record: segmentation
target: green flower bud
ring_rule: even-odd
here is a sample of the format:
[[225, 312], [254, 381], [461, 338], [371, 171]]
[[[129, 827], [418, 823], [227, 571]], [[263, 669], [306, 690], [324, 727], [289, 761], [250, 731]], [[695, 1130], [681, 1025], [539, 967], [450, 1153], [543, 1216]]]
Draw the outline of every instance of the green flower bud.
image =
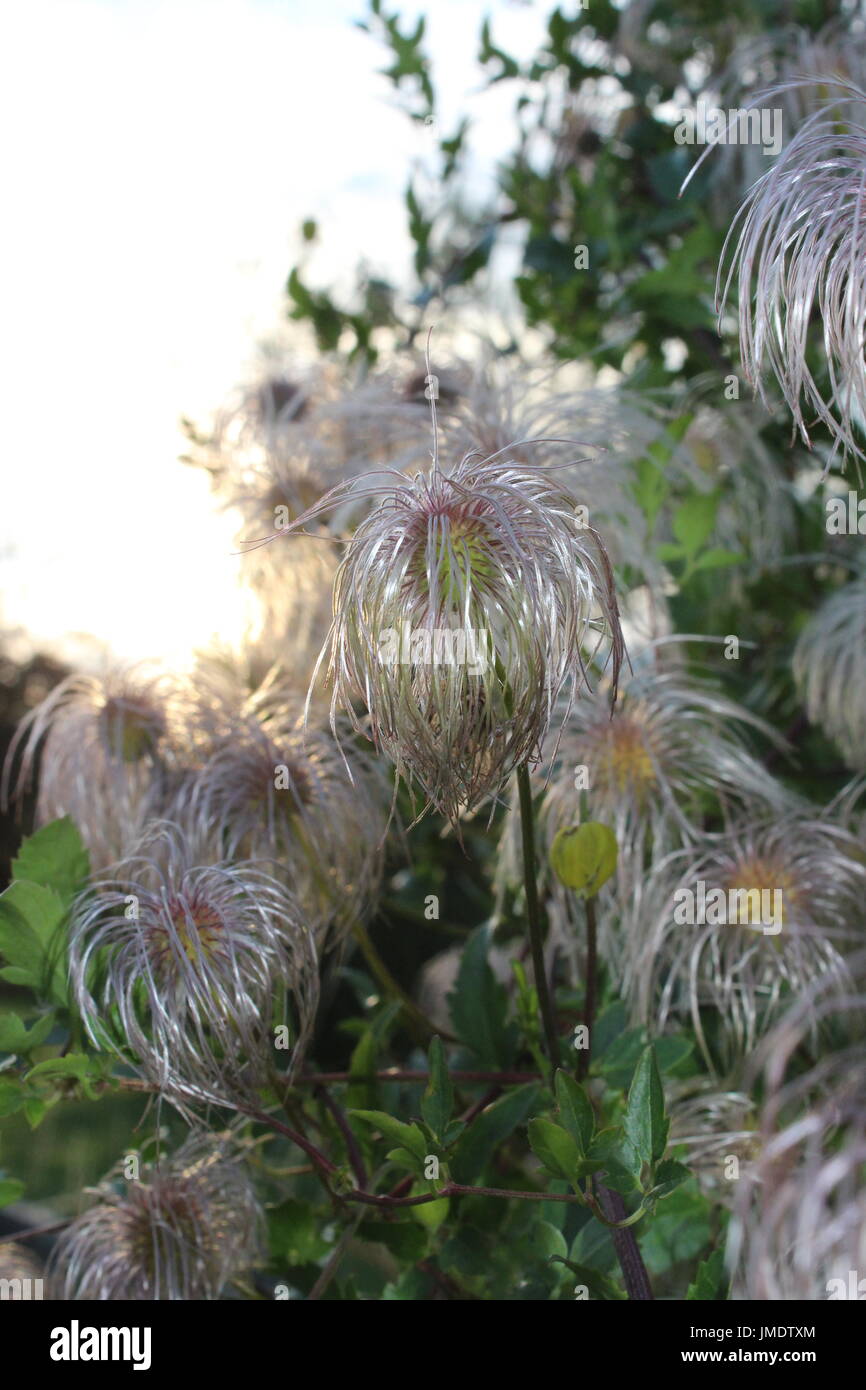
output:
[[584, 897], [594, 896], [613, 874], [617, 863], [617, 842], [613, 829], [601, 823], [586, 822], [580, 825], [560, 830], [555, 836], [550, 852], [550, 862], [556, 876], [565, 887], [572, 889]]

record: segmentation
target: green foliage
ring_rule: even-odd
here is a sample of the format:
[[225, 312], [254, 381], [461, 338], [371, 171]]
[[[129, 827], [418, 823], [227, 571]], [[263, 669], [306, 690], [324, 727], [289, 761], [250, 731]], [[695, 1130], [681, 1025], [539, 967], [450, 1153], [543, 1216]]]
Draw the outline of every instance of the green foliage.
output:
[[0, 953], [6, 961], [0, 977], [12, 984], [30, 988], [38, 997], [45, 997], [56, 1006], [65, 1006], [68, 999], [65, 930], [73, 898], [87, 880], [88, 858], [77, 831], [69, 819], [65, 818], [48, 824], [26, 840], [12, 866], [13, 881], [0, 897]]
[[728, 1282], [725, 1270], [723, 1250], [718, 1250], [700, 1264], [694, 1282], [690, 1284], [686, 1296], [687, 1300], [722, 1301], [727, 1300]]
[[668, 1124], [665, 1117], [664, 1098], [660, 1076], [653, 1048], [649, 1046], [641, 1054], [629, 1091], [623, 1126], [624, 1133], [643, 1163], [654, 1164], [661, 1158], [666, 1148]]
[[422, 1115], [436, 1141], [442, 1142], [452, 1115], [454, 1098], [443, 1047], [440, 1039], [437, 1037], [432, 1040], [429, 1053], [430, 1081], [421, 1102]]
[[463, 952], [455, 989], [449, 996], [451, 1016], [458, 1038], [471, 1050], [482, 1067], [507, 1068], [514, 1058], [517, 1042], [517, 1028], [515, 1023], [507, 1021], [508, 1003], [506, 991], [497, 981], [487, 961], [489, 934], [485, 928], [479, 928], [470, 937]]

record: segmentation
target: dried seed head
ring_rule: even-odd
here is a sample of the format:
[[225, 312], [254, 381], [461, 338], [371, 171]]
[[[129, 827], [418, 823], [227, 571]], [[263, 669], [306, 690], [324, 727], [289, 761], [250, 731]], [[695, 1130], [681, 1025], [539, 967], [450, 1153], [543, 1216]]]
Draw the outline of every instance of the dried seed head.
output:
[[199, 686], [203, 709], [201, 723], [213, 729], [208, 753], [195, 777], [187, 782], [175, 803], [178, 815], [198, 846], [206, 846], [213, 857], [267, 861], [269, 871], [286, 883], [315, 930], [320, 945], [331, 944], [372, 911], [381, 877], [389, 795], [382, 774], [365, 753], [349, 748], [344, 758], [329, 731], [304, 729], [303, 703], [284, 683], [268, 680], [245, 700], [235, 699], [229, 686], [210, 681], [208, 691]]
[[799, 636], [793, 658], [793, 673], [811, 721], [823, 727], [831, 739], [837, 743], [849, 767], [866, 772], [866, 645], [863, 640], [866, 609], [866, 579], [859, 579], [844, 586], [821, 604]]
[[[832, 458], [838, 451], [862, 461], [866, 456], [857, 434], [866, 422], [866, 376], [863, 347], [863, 318], [866, 301], [866, 129], [861, 123], [866, 103], [866, 93], [849, 82], [811, 76], [776, 85], [759, 94], [762, 103], [799, 88], [818, 86], [835, 93], [802, 123], [774, 165], [753, 185], [729, 231], [719, 270], [716, 295], [723, 307], [735, 275], [738, 279], [740, 344], [743, 367], [767, 406], [764, 378], [767, 370], [778, 382], [803, 441], [810, 445], [809, 423], [814, 416], [825, 425], [833, 441]], [[813, 374], [806, 357], [812, 313], [820, 314], [828, 376], [826, 388]], [[727, 252], [737, 236], [727, 273]]]
[[104, 1183], [98, 1191], [99, 1201], [75, 1220], [59, 1238], [52, 1254], [50, 1269], [56, 1298], [78, 1301], [216, 1300], [231, 1279], [247, 1270], [260, 1254], [263, 1217], [248, 1177], [220, 1142], [196, 1136], [171, 1158], [145, 1171], [140, 1181]]
[[2, 804], [21, 799], [39, 767], [36, 819], [39, 825], [68, 814], [75, 822], [89, 850], [93, 867], [101, 870], [128, 851], [151, 819], [162, 814], [179, 775], [184, 727], [184, 690], [181, 683], [142, 667], [112, 670], [102, 677], [75, 675], [65, 678], [22, 722], [9, 749], [3, 773]]
[[[335, 582], [329, 673], [333, 681], [332, 718], [344, 707], [358, 732], [368, 727], [355, 711], [355, 700], [366, 703], [373, 742], [391, 756], [399, 774], [419, 783], [427, 799], [452, 821], [498, 789], [516, 767], [536, 757], [561, 693], [572, 699], [588, 679], [588, 669], [601, 653], [613, 663], [612, 691], [614, 695], [623, 647], [610, 566], [599, 536], [576, 515], [575, 501], [544, 468], [468, 456], [448, 474], [439, 470], [395, 483], [354, 532]], [[325, 498], [317, 511], [335, 504], [335, 498]]]
[[[70, 972], [77, 1004], [91, 1041], [127, 1060], [162, 1093], [179, 1105], [210, 1102], [231, 1107], [249, 1105], [282, 1057], [298, 1064], [309, 1036], [318, 995], [318, 979], [313, 936], [295, 900], [284, 886], [252, 863], [196, 867], [180, 830], [167, 823], [157, 823], [143, 840], [139, 852], [116, 866], [111, 877], [100, 878], [78, 901], [70, 927]], [[291, 1052], [274, 1055], [275, 1027], [287, 1023], [286, 996], [292, 1009]]]
[[[866, 1264], [866, 1201], [862, 1180], [866, 1155], [864, 1036], [866, 1032], [866, 959], [861, 951], [848, 960], [851, 989], [842, 995], [827, 977], [817, 978], [789, 1008], [758, 1051], [746, 1079], [764, 1096], [758, 1134], [760, 1145], [756, 1161], [746, 1167], [736, 1190], [728, 1253], [735, 1275], [734, 1296], [755, 1299], [789, 1300], [862, 1299]], [[812, 1042], [817, 1018], [833, 1043], [811, 1066], [802, 1062], [815, 1056]]]
[[711, 1072], [724, 1074], [748, 1056], [779, 1016], [789, 998], [807, 990], [818, 977], [826, 977], [828, 990], [842, 994], [850, 983], [845, 955], [857, 941], [866, 873], [859, 843], [837, 824], [792, 810], [769, 823], [740, 822], [720, 837], [707, 836], [660, 862], [632, 903], [623, 906], [622, 935], [625, 982], [637, 1016], [661, 1031], [673, 1016], [690, 1021]]
[[[687, 674], [678, 665], [678, 644], [660, 642], [647, 650], [624, 681], [617, 707], [611, 717], [604, 690], [572, 704], [559, 737], [550, 737], [542, 771], [538, 818], [542, 873], [557, 833], [588, 818], [613, 827], [619, 850], [616, 881], [603, 890], [598, 907], [601, 946], [616, 979], [620, 977], [626, 957], [619, 929], [619, 910], [640, 895], [648, 870], [671, 852], [700, 839], [708, 814], [724, 818], [765, 808], [782, 815], [796, 803], [791, 793], [773, 779], [749, 747], [750, 734], [781, 751], [785, 745], [767, 724], [705, 682]], [[557, 941], [579, 979], [583, 971], [584, 912], [575, 896], [548, 879], [549, 910]], [[511, 806], [504, 825], [497, 874], [499, 900], [522, 879], [519, 815]]]

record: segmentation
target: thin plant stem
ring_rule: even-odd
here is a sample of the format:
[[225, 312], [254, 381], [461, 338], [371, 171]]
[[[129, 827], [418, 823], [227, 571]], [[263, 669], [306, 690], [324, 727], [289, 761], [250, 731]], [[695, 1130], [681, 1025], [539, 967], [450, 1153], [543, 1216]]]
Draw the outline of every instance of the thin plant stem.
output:
[[577, 1071], [577, 1080], [583, 1080], [589, 1070], [592, 1042], [592, 1030], [594, 1025], [596, 1002], [597, 970], [597, 923], [594, 896], [586, 897], [585, 905], [587, 924], [586, 978], [584, 1012], [584, 1023], [587, 1030], [587, 1047], [580, 1053]]
[[363, 1208], [353, 1216], [353, 1218], [342, 1234], [330, 1257], [307, 1296], [308, 1300], [313, 1301], [320, 1299], [332, 1281], [342, 1260], [354, 1238], [357, 1227], [363, 1217]]
[[640, 1301], [653, 1300], [653, 1295], [647, 1271], [642, 1258], [634, 1231], [618, 1224], [627, 1219], [625, 1204], [620, 1194], [597, 1184], [599, 1200], [607, 1215], [607, 1224], [614, 1226], [612, 1237], [629, 1299]]
[[[429, 1084], [430, 1071], [418, 1069], [387, 1068], [371, 1072], [357, 1073], [346, 1071], [310, 1072], [292, 1077], [292, 1089], [349, 1082], [367, 1083], [380, 1082]], [[541, 1071], [523, 1070], [450, 1070], [451, 1081], [469, 1084], [523, 1085], [542, 1079]], [[136, 1078], [114, 1077], [110, 1084], [123, 1091], [142, 1093], [155, 1093], [158, 1089], [154, 1084]], [[103, 1083], [100, 1089], [109, 1090], [109, 1083]], [[280, 1075], [279, 1080], [286, 1079]]]
[[522, 838], [525, 893], [527, 917], [536, 988], [548, 1055], [552, 1072], [560, 1065], [559, 1038], [546, 976], [541, 916], [537, 889], [532, 796], [528, 768], [523, 764], [517, 771]]

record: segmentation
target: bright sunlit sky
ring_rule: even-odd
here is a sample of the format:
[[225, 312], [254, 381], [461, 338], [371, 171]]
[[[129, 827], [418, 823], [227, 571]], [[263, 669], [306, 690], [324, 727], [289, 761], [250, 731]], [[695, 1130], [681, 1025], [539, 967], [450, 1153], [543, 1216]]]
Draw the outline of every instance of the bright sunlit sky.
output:
[[[299, 224], [308, 215], [318, 219], [323, 243], [314, 265], [316, 281], [346, 284], [358, 259], [400, 280], [409, 265], [402, 196], [412, 161], [423, 159], [433, 135], [401, 114], [381, 69], [385, 50], [351, 23], [365, 14], [364, 0], [38, 0], [12, 4], [0, 6], [0, 106], [4, 135], [2, 288], [5, 416], [3, 505], [0, 514], [0, 628], [26, 628], [39, 642], [74, 660], [86, 651], [77, 635], [92, 634], [123, 658], [153, 656], [179, 663], [214, 634], [232, 642], [242, 626], [231, 526], [214, 508], [205, 476], [179, 463], [181, 414], [204, 418], [248, 372], [258, 345], [279, 327], [286, 274], [297, 256]], [[513, 94], [500, 87], [479, 103], [478, 31], [486, 12], [503, 47], [530, 52], [541, 35], [546, 5], [512, 0], [431, 0], [425, 5], [389, 1], [406, 16], [425, 11], [444, 129], [468, 106], [482, 118], [474, 140], [482, 175], [507, 145]]]

